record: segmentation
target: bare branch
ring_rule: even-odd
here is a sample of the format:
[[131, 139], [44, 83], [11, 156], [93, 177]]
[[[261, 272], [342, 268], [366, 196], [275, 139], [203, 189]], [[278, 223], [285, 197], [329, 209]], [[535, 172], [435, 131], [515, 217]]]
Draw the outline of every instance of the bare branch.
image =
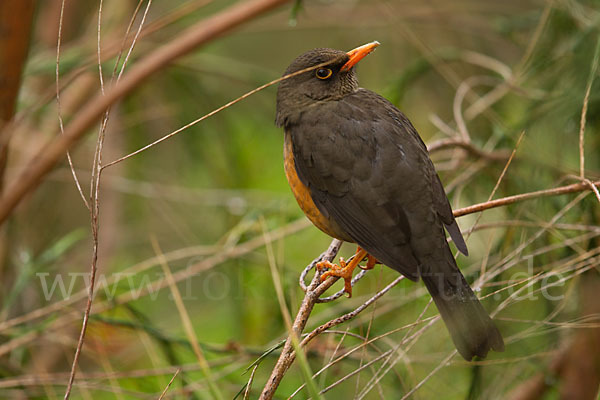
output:
[[[508, 205], [527, 200], [564, 194], [580, 192], [591, 189], [587, 183], [578, 183], [569, 185], [548, 189], [520, 194], [473, 205], [459, 209], [454, 210], [454, 216], [458, 217], [502, 206]], [[600, 181], [592, 182], [593, 186], [600, 187]]]

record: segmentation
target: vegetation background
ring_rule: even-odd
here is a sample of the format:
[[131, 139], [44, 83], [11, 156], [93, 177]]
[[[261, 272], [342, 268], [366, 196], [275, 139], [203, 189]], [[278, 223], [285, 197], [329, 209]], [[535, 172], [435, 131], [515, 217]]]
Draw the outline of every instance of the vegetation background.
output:
[[[72, 163], [91, 213], [80, 196], [63, 151], [58, 166], [30, 185], [2, 226], [0, 265], [0, 399], [61, 399], [66, 392], [85, 308], [90, 269], [97, 255], [96, 291], [70, 398], [87, 399], [179, 398], [202, 399], [242, 397], [252, 374], [248, 398], [258, 398], [280, 351], [266, 352], [288, 336], [282, 308], [294, 316], [304, 295], [297, 282], [300, 271], [327, 248], [331, 240], [306, 221], [290, 193], [282, 168], [282, 133], [274, 124], [276, 86], [271, 86], [147, 150], [106, 169], [94, 169], [97, 144], [103, 141], [102, 165], [141, 148], [280, 75], [295, 56], [314, 47], [349, 49], [377, 39], [382, 45], [357, 68], [361, 86], [383, 94], [408, 115], [429, 147], [454, 209], [507, 196], [600, 179], [600, 83], [597, 79], [600, 18], [600, 2], [593, 0], [457, 0], [277, 1], [271, 9], [242, 18], [234, 30], [224, 31], [135, 84], [129, 94], [113, 104], [104, 130], [99, 117], [71, 149]], [[468, 235], [469, 257], [459, 256], [457, 262], [497, 320], [506, 342], [506, 351], [469, 364], [459, 357], [422, 284], [402, 281], [357, 317], [315, 338], [306, 349], [306, 363], [295, 363], [281, 383], [275, 398], [287, 398], [308, 380], [325, 398], [390, 399], [595, 399], [600, 381], [600, 335], [599, 316], [600, 198], [586, 190], [571, 194], [541, 197], [459, 218], [459, 224]], [[1, 154], [9, 159], [2, 171], [4, 198], [27, 179], [23, 172], [40, 164], [47, 148], [60, 140], [59, 113], [67, 131], [103, 90], [110, 92], [113, 68], [121, 66], [139, 26], [143, 26], [122, 76], [145, 64], [162, 45], [183, 41], [184, 32], [248, 2], [223, 0], [151, 1], [117, 0], [64, 2], [59, 65], [60, 114], [56, 99], [56, 67], [61, 1], [12, 1], [0, 5], [0, 25], [5, 33], [16, 23], [23, 31], [0, 41], [2, 94]], [[393, 270], [378, 266], [355, 286], [353, 297], [315, 306], [307, 326], [309, 330], [358, 307], [398, 276]], [[12, 69], [22, 74], [17, 99], [6, 87]], [[355, 246], [345, 244], [340, 254], [350, 257]], [[28, 47], [22, 72], [18, 54]], [[310, 393], [303, 388], [293, 398], [308, 398]], [[319, 375], [307, 380], [306, 368]], [[263, 354], [257, 368], [246, 369]], [[276, 294], [280, 283], [285, 303]]]

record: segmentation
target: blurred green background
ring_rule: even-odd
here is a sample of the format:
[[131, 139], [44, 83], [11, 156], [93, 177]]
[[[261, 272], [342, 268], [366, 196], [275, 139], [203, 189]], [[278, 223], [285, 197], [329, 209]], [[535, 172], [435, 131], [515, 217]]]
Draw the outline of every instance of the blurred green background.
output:
[[[258, 86], [279, 77], [294, 57], [316, 46], [347, 50], [377, 39], [382, 45], [358, 66], [360, 85], [386, 96], [409, 117], [427, 144], [468, 138], [476, 153], [453, 145], [431, 152], [454, 209], [487, 201], [522, 131], [524, 136], [494, 198], [578, 182], [580, 117], [599, 37], [599, 1], [376, 0], [314, 1], [291, 2], [257, 17], [158, 72], [110, 110], [103, 159], [106, 163], [144, 146]], [[297, 283], [301, 270], [328, 247], [331, 239], [304, 221], [287, 185], [282, 168], [283, 133], [274, 124], [276, 86], [272, 86], [138, 155], [102, 172], [97, 282], [109, 281], [98, 289], [72, 399], [157, 398], [179, 365], [182, 369], [165, 398], [212, 398], [169, 289], [140, 291], [165, 277], [152, 242], [157, 242], [173, 274], [196, 270], [177, 284], [222, 398], [233, 398], [250, 378], [244, 369], [287, 335], [264, 245], [237, 255], [241, 245], [260, 242], [266, 232], [288, 232], [271, 243], [290, 313], [295, 314], [303, 295]], [[593, 194], [541, 198], [458, 219], [463, 232], [478, 227], [467, 240], [471, 256], [457, 259], [470, 283], [483, 274], [480, 293], [489, 312], [494, 310], [508, 349], [471, 365], [454, 356], [446, 367], [442, 363], [454, 348], [442, 322], [418, 321], [438, 313], [433, 306], [420, 316], [430, 299], [422, 285], [404, 281], [357, 318], [314, 340], [306, 353], [313, 372], [370, 338], [385, 335], [329, 367], [314, 381], [319, 389], [326, 388], [389, 349], [396, 349], [388, 362], [378, 361], [324, 393], [325, 398], [400, 399], [424, 380], [411, 399], [517, 399], [519, 385], [542, 375], [547, 384], [542, 398], [558, 399], [570, 382], [551, 366], [577, 352], [569, 343], [589, 343], [586, 354], [596, 367], [600, 363], [597, 322], [600, 310], [581, 299], [598, 289], [599, 205]], [[77, 191], [67, 164], [63, 162], [18, 209], [9, 222], [0, 278], [0, 398], [62, 398], [80, 328], [85, 284], [92, 252], [89, 214]], [[29, 158], [59, 131], [54, 88], [57, 32], [60, 1], [48, 0], [37, 3], [31, 46], [19, 100], [17, 125], [11, 143], [7, 180], [15, 179]], [[96, 61], [98, 1], [66, 2], [60, 63], [62, 111], [66, 124], [100, 88]], [[140, 39], [129, 62], [131, 66], [164, 43], [177, 39], [184, 29], [233, 5], [233, 0], [153, 2], [145, 25], [156, 30]], [[377, 267], [354, 288], [354, 297], [316, 306], [308, 325], [309, 329], [353, 309], [397, 276], [392, 270]], [[137, 1], [104, 0], [101, 36], [103, 53], [120, 46]], [[594, 181], [600, 177], [599, 127], [600, 81], [591, 85], [585, 131], [585, 176]], [[71, 152], [75, 168], [87, 194], [98, 127]], [[276, 359], [277, 351], [266, 356], [256, 370], [250, 398], [257, 398]], [[276, 397], [285, 399], [305, 381], [295, 364], [285, 378]], [[108, 83], [116, 58], [110, 56], [101, 64]], [[340, 253], [348, 258], [356, 249], [347, 243]], [[598, 384], [581, 374], [580, 385]], [[308, 398], [303, 390], [294, 398]]]

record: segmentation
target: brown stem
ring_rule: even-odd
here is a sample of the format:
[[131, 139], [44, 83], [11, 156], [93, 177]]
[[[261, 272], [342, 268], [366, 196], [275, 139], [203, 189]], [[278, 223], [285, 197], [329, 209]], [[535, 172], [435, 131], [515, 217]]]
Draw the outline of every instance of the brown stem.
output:
[[153, 74], [162, 69], [175, 60], [202, 45], [221, 36], [245, 22], [290, 0], [251, 0], [243, 2], [239, 2], [223, 11], [193, 26], [172, 41], [154, 51], [133, 65], [128, 73], [124, 75], [118, 84], [106, 90], [105, 94], [99, 93], [86, 104], [77, 114], [65, 129], [64, 135], [54, 139], [28, 163], [29, 167], [18, 177], [0, 200], [0, 223], [4, 222], [23, 197], [37, 187], [41, 181], [53, 168], [69, 148], [73, 146], [103, 114], [107, 108], [132, 91]]
[[[289, 367], [290, 367], [295, 358], [294, 347], [292, 341], [292, 334], [299, 338], [319, 297], [338, 279], [333, 276], [322, 283], [320, 281], [320, 274], [316, 273], [311, 283], [308, 287], [304, 298], [292, 326], [292, 332], [288, 337], [283, 349], [267, 383], [263, 389], [260, 398], [262, 400], [272, 399], [275, 392]], [[325, 260], [331, 262], [337, 254], [341, 246], [342, 242], [334, 238], [327, 251], [313, 261], [313, 264]]]
[[[478, 212], [527, 200], [543, 197], [553, 196], [571, 193], [581, 192], [586, 190], [590, 190], [590, 186], [587, 182], [583, 182], [549, 189], [515, 195], [493, 200], [454, 210], [454, 216], [458, 217]], [[600, 187], [600, 181], [591, 182], [596, 187]]]

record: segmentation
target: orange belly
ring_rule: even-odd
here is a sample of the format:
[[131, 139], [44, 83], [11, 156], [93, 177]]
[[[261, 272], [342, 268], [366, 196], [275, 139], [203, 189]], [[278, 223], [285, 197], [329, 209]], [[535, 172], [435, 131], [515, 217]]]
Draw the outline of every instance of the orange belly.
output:
[[298, 176], [294, 162], [293, 147], [292, 141], [290, 136], [286, 131], [285, 135], [284, 152], [284, 166], [287, 180], [300, 207], [305, 214], [315, 226], [328, 235], [341, 240], [352, 242], [352, 241], [335, 222], [323, 215], [316, 206], [311, 197], [308, 187], [302, 183]]

